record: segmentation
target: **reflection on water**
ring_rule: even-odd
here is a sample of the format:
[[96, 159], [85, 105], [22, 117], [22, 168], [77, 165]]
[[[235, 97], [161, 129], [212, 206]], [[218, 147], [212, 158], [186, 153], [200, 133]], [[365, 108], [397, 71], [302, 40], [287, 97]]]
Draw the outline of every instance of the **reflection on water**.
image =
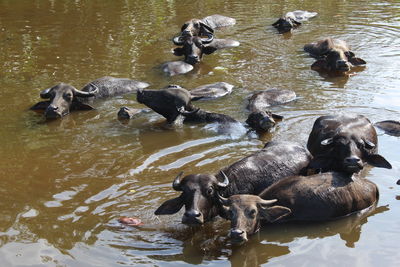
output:
[[[94, 266], [139, 265], [174, 266], [192, 264], [247, 266], [266, 264], [292, 265], [304, 262], [313, 265], [392, 266], [399, 262], [397, 238], [400, 234], [397, 181], [400, 176], [400, 161], [397, 156], [399, 138], [379, 132], [379, 152], [393, 164], [393, 170], [373, 169], [366, 177], [378, 184], [381, 193], [378, 208], [368, 217], [351, 216], [340, 220], [318, 224], [291, 224], [267, 226], [242, 247], [232, 246], [227, 236], [229, 223], [220, 219], [198, 228], [190, 228], [180, 223], [181, 214], [157, 217], [152, 212], [164, 201], [178, 195], [170, 185], [178, 172], [193, 173], [215, 173], [221, 168], [260, 149], [270, 139], [305, 142], [314, 121], [320, 114], [353, 112], [364, 114], [374, 122], [391, 119], [398, 120], [400, 109], [399, 85], [400, 5], [397, 1], [260, 1], [256, 0], [192, 1], [70, 1], [60, 0], [0, 1], [0, 140], [0, 175], [2, 183], [0, 190], [0, 259], [6, 266], [25, 265]], [[247, 118], [245, 98], [256, 90], [275, 88], [294, 90], [299, 97], [296, 101], [280, 106], [271, 107], [271, 111], [286, 117], [270, 133], [260, 136], [248, 132], [242, 124], [229, 128], [217, 124], [207, 125], [201, 124], [166, 127], [163, 118], [153, 112], [144, 113], [125, 124], [116, 119], [120, 106], [142, 108], [131, 95], [95, 102], [95, 111], [75, 112], [60, 120], [46, 122], [41, 115], [28, 110], [39, 99], [39, 91], [62, 81], [80, 88], [88, 82], [107, 75], [130, 78], [149, 82], [151, 90], [161, 88], [168, 84], [178, 84], [187, 88], [223, 81], [235, 85], [233, 93], [218, 100], [196, 102], [196, 106], [209, 111], [227, 114], [242, 122]], [[189, 74], [167, 77], [159, 67], [162, 63], [177, 59], [170, 51], [174, 46], [171, 41], [186, 20], [216, 13], [236, 18], [237, 25], [217, 31], [216, 36], [241, 41], [240, 47], [218, 51], [206, 57]], [[356, 54], [368, 62], [366, 67], [339, 77], [332, 77], [310, 70], [313, 60], [302, 49], [305, 44], [325, 38], [330, 37], [345, 40]], [[289, 34], [278, 35], [271, 24], [285, 12], [297, 9], [316, 11], [320, 15]], [[136, 216], [144, 222], [144, 226], [123, 228], [117, 221], [120, 216]]]

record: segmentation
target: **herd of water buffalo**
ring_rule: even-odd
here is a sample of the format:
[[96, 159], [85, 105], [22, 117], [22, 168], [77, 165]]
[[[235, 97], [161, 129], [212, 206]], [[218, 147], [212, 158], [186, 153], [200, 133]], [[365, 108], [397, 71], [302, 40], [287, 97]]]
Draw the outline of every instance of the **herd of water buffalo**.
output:
[[[219, 216], [231, 221], [230, 236], [234, 242], [245, 242], [248, 236], [258, 231], [262, 222], [311, 221], [328, 220], [348, 215], [375, 205], [379, 195], [377, 186], [363, 176], [362, 170], [366, 164], [384, 168], [392, 168], [391, 164], [383, 157], [377, 153], [378, 143], [375, 127], [379, 127], [389, 134], [400, 136], [400, 123], [396, 121], [385, 121], [372, 124], [364, 115], [347, 114], [322, 116], [315, 121], [306, 146], [288, 141], [272, 141], [267, 143], [264, 148], [222, 169], [215, 174], [191, 174], [184, 177], [182, 172], [173, 180], [173, 189], [181, 193], [178, 197], [166, 201], [155, 211], [156, 215], [175, 214], [184, 207], [182, 223], [189, 224], [202, 224]], [[74, 110], [88, 110], [93, 109], [90, 103], [95, 99], [130, 93], [137, 93], [137, 101], [166, 118], [168, 124], [172, 124], [178, 120], [188, 123], [240, 123], [228, 115], [210, 112], [195, 107], [193, 102], [200, 99], [217, 98], [230, 93], [233, 86], [223, 82], [201, 86], [190, 91], [177, 85], [171, 85], [159, 90], [146, 89], [147, 83], [124, 78], [104, 77], [89, 83], [79, 90], [69, 84], [61, 83], [41, 92], [40, 97], [46, 100], [35, 104], [31, 109], [44, 111], [44, 116], [49, 119], [61, 118]], [[200, 19], [191, 19], [182, 26], [180, 35], [172, 39], [175, 45], [174, 54], [178, 56], [184, 56], [184, 60], [165, 63], [161, 69], [170, 75], [183, 74], [193, 69], [193, 65], [199, 63], [204, 54], [210, 54], [219, 49], [238, 46], [240, 42], [224, 39], [216, 39], [214, 29], [234, 25], [235, 19], [219, 15], [213, 15]], [[315, 70], [333, 72], [337, 74], [348, 72], [352, 67], [367, 64], [363, 59], [356, 57], [345, 41], [328, 38], [304, 46], [304, 50], [317, 59], [310, 67]], [[289, 90], [271, 89], [257, 92], [249, 97], [247, 109], [249, 114], [244, 126], [257, 132], [268, 131], [278, 121], [284, 119], [280, 115], [271, 113], [267, 107], [288, 102], [296, 99], [296, 94]], [[272, 25], [281, 33], [289, 31], [297, 27], [304, 21], [318, 14], [301, 10], [288, 13]], [[118, 113], [118, 117], [129, 119], [142, 111], [124, 107]], [[122, 222], [135, 224], [131, 218], [125, 218]]]

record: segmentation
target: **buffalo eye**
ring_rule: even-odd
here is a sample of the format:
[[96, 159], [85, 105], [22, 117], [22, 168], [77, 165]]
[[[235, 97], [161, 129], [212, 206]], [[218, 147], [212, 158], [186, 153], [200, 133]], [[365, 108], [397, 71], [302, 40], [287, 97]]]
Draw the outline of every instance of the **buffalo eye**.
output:
[[66, 93], [64, 96], [66, 100], [67, 100], [71, 101], [73, 97], [72, 93]]
[[248, 213], [250, 218], [255, 218], [256, 212], [256, 210], [255, 209], [251, 209]]
[[212, 187], [211, 187], [207, 189], [207, 193], [208, 195], [212, 195], [214, 190], [213, 189]]

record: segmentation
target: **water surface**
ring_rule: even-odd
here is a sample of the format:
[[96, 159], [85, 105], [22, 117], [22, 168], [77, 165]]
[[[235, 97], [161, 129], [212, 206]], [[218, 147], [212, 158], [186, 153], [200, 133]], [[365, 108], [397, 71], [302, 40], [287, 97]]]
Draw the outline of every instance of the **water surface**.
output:
[[[377, 209], [370, 214], [320, 224], [294, 224], [266, 227], [243, 246], [234, 247], [226, 237], [230, 224], [221, 219], [197, 228], [190, 228], [180, 223], [181, 214], [156, 217], [153, 212], [164, 201], [179, 195], [171, 187], [172, 180], [181, 171], [188, 173], [212, 173], [259, 149], [269, 140], [290, 140], [305, 143], [312, 125], [318, 116], [332, 113], [349, 112], [364, 114], [374, 122], [389, 119], [399, 120], [400, 108], [400, 3], [396, 1], [258, 1], [254, 0], [194, 1], [99, 1], [36, 0], [30, 1], [0, 0], [0, 178], [0, 260], [6, 266], [99, 266], [142, 265], [171, 266], [205, 264], [212, 266], [255, 266], [265, 264], [285, 266], [394, 266], [399, 264], [398, 243], [400, 236], [399, 212], [400, 188], [396, 183], [400, 176], [398, 150], [400, 138], [379, 133], [380, 153], [393, 164], [393, 170], [372, 168], [366, 176], [380, 187], [380, 198]], [[124, 105], [141, 108], [134, 94], [96, 102], [94, 111], [73, 113], [61, 120], [46, 123], [40, 114], [27, 110], [39, 100], [39, 91], [62, 81], [80, 88], [89, 81], [107, 75], [130, 78], [149, 82], [154, 90], [172, 83], [190, 89], [208, 83], [224, 81], [235, 85], [234, 93], [219, 100], [196, 102], [199, 107], [212, 111], [225, 113], [243, 122], [247, 116], [245, 98], [254, 91], [271, 88], [292, 89], [300, 97], [295, 101], [271, 110], [286, 117], [271, 133], [261, 136], [244, 134], [242, 127], [234, 128], [227, 134], [220, 134], [213, 125], [189, 125], [165, 127], [163, 118], [152, 112], [124, 124], [116, 119], [117, 110]], [[160, 64], [178, 58], [171, 54], [172, 40], [187, 19], [204, 17], [216, 13], [237, 18], [236, 26], [216, 31], [217, 37], [235, 39], [241, 42], [241, 47], [221, 51], [205, 56], [202, 63], [187, 75], [168, 77], [161, 72]], [[313, 61], [302, 50], [303, 44], [331, 36], [346, 40], [356, 54], [368, 62], [366, 68], [350, 77], [327, 77], [309, 69]], [[291, 34], [280, 35], [270, 26], [282, 13], [299, 9], [319, 12], [319, 16], [305, 23]], [[122, 227], [117, 221], [120, 216], [140, 217], [145, 224], [140, 227]]]

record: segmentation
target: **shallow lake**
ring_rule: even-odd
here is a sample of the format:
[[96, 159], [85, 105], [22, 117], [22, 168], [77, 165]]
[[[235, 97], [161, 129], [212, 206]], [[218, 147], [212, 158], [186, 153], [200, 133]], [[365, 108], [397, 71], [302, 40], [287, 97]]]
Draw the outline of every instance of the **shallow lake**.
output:
[[[370, 214], [360, 217], [354, 216], [326, 223], [273, 225], [266, 227], [243, 246], [233, 246], [227, 237], [229, 222], [218, 219], [201, 227], [193, 228], [180, 224], [181, 212], [172, 216], [156, 216], [152, 213], [164, 201], [178, 195], [170, 185], [177, 173], [212, 173], [262, 148], [264, 143], [273, 140], [290, 140], [305, 143], [314, 121], [320, 115], [352, 112], [365, 115], [373, 122], [391, 119], [400, 120], [400, 1], [336, 1], [279, 1], [235, 0], [175, 1], [135, 0], [94, 1], [42, 0], [20, 1], [0, 0], [0, 248], [1, 266], [184, 266], [188, 265], [229, 266], [399, 266], [400, 216], [400, 186], [395, 184], [400, 177], [399, 138], [379, 132], [379, 152], [393, 165], [393, 169], [370, 168], [366, 177], [379, 185], [380, 199], [376, 209]], [[125, 124], [117, 120], [117, 111], [122, 106], [142, 108], [133, 94], [95, 102], [96, 110], [75, 112], [57, 121], [45, 122], [42, 116], [28, 109], [39, 100], [39, 92], [62, 81], [80, 88], [88, 82], [106, 75], [136, 79], [150, 83], [153, 90], [172, 84], [178, 84], [189, 89], [208, 83], [224, 81], [234, 85], [233, 93], [218, 100], [196, 102], [196, 106], [212, 111], [227, 114], [241, 121], [247, 117], [246, 98], [254, 91], [271, 88], [295, 90], [298, 100], [285, 105], [272, 107], [272, 111], [286, 117], [270, 133], [260, 136], [249, 134], [241, 127], [224, 134], [219, 133], [215, 125], [186, 125], [166, 127], [162, 117], [153, 112], [147, 113]], [[190, 18], [201, 18], [214, 13], [236, 18], [237, 25], [215, 31], [218, 37], [241, 41], [240, 47], [220, 51], [204, 56], [203, 61], [186, 75], [167, 77], [159, 67], [164, 62], [179, 59], [170, 52], [174, 46], [170, 39], [179, 33], [181, 25]], [[367, 61], [366, 69], [341, 77], [327, 77], [309, 69], [314, 60], [302, 50], [303, 44], [331, 36], [347, 41], [356, 55]], [[289, 34], [279, 35], [271, 25], [281, 14], [298, 9], [315, 11], [320, 14]], [[118, 223], [119, 216], [139, 217], [145, 224], [139, 227], [125, 227]]]

